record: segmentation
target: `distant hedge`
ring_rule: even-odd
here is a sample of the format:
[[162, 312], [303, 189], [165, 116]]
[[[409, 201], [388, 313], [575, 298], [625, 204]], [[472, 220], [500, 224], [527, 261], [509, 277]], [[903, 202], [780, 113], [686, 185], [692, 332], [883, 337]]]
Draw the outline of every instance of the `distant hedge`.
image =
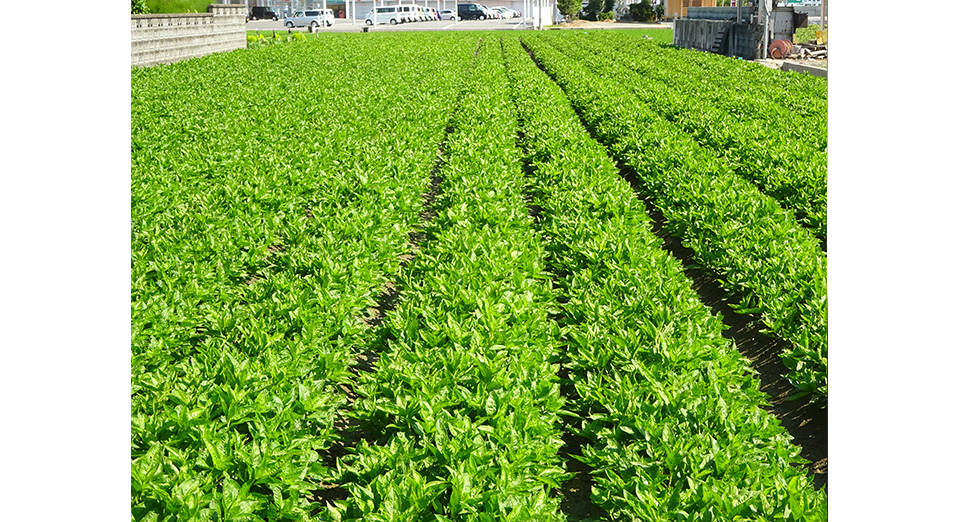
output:
[[149, 13], [179, 13], [196, 12], [203, 13], [207, 12], [207, 6], [211, 4], [219, 3], [218, 1], [206, 0], [146, 0], [145, 2]]

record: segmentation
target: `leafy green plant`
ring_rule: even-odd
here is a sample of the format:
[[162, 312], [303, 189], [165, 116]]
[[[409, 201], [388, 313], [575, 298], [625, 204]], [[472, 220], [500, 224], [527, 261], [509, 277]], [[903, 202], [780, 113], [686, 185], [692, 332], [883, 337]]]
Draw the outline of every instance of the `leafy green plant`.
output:
[[781, 355], [797, 397], [809, 396], [816, 402], [825, 406], [827, 381], [826, 294], [826, 258], [811, 233], [798, 226], [792, 213], [786, 211], [773, 199], [760, 193], [755, 185], [735, 175], [724, 160], [703, 149], [689, 134], [636, 100], [630, 85], [624, 84], [621, 77], [608, 74], [585, 58], [577, 59], [577, 51], [550, 34], [536, 34], [524, 38], [542, 64], [560, 84], [590, 127], [617, 158], [635, 171], [645, 193], [654, 198], [666, 219], [668, 229], [694, 251], [696, 262], [716, 272], [727, 289], [739, 300], [738, 310], [760, 314], [770, 331], [791, 343], [792, 347]]
[[358, 391], [362, 397], [354, 413], [366, 431], [383, 436], [376, 444], [360, 443], [354, 459], [345, 459], [345, 482], [351, 496], [325, 516], [338, 520], [399, 519], [416, 520], [562, 520], [558, 499], [550, 494], [567, 476], [558, 463], [560, 397], [553, 357], [557, 349], [557, 325], [548, 317], [556, 306], [542, 262], [543, 253], [524, 203], [522, 173], [515, 144], [516, 117], [510, 104], [489, 104], [484, 101], [510, 96], [497, 39], [483, 37], [454, 111], [438, 174], [442, 179], [434, 205], [436, 216], [424, 231], [426, 238], [404, 277], [402, 301], [386, 318], [388, 348], [380, 354], [377, 371], [360, 377]]
[[592, 466], [595, 482], [592, 498], [616, 520], [700, 520], [748, 518], [762, 520], [826, 520], [826, 498], [813, 489], [810, 479], [794, 465], [801, 462], [780, 425], [762, 409], [765, 403], [746, 361], [722, 336], [723, 325], [700, 303], [678, 263], [662, 250], [643, 207], [604, 149], [587, 134], [562, 90], [537, 68], [514, 39], [504, 39], [504, 52], [520, 118], [522, 147], [530, 165], [531, 199], [541, 210], [537, 223], [546, 244], [548, 269], [557, 274], [558, 301], [562, 302], [562, 338], [567, 349], [562, 362], [577, 393], [570, 407], [574, 429], [593, 443], [584, 447], [582, 460]]
[[[721, 333], [724, 326], [701, 305], [677, 261], [662, 251], [641, 202], [617, 172], [614, 159], [636, 170], [676, 233], [743, 298], [741, 308], [761, 311], [771, 329], [796, 343], [791, 379], [826, 398], [826, 353], [822, 253], [789, 214], [716, 154], [697, 115], [717, 121], [733, 107], [745, 107], [781, 126], [772, 103], [738, 97], [724, 106], [714, 89], [702, 88], [711, 106], [687, 102], [674, 93], [694, 84], [736, 85], [735, 72], [771, 88], [788, 85], [746, 65], [742, 70], [641, 43], [669, 32], [589, 35], [557, 31], [522, 36], [555, 83], [539, 70], [517, 40], [496, 32], [323, 34], [294, 45], [265, 45], [296, 37], [256, 35], [249, 49], [131, 71], [131, 506], [132, 520], [563, 520], [558, 489], [570, 476], [559, 453], [565, 429], [588, 439], [581, 459], [592, 468], [595, 501], [614, 520], [823, 520], [826, 502], [800, 470], [797, 450], [769, 415], [747, 364]], [[337, 459], [331, 451], [346, 417], [353, 418], [360, 441]], [[372, 328], [368, 315], [386, 286], [398, 289], [396, 305]], [[439, 181], [426, 226], [420, 218], [433, 175]], [[369, 373], [351, 368], [360, 352], [379, 356]], [[348, 493], [342, 501], [318, 501], [334, 484]], [[610, 54], [625, 49], [638, 53], [635, 68]], [[815, 108], [793, 124], [817, 126]], [[803, 97], [783, 95], [787, 108], [803, 105]], [[412, 232], [420, 237], [410, 260]], [[601, 142], [591, 140], [578, 116]]]
[[811, 24], [806, 27], [796, 29], [792, 39], [794, 43], [805, 43], [816, 39], [817, 37], [816, 33], [820, 30], [820, 26], [817, 24]]
[[[411, 105], [412, 114], [394, 111], [395, 98], [382, 96], [381, 87], [413, 101], [428, 96], [452, 106], [455, 93], [450, 85], [463, 71], [450, 38], [444, 38], [442, 51], [436, 36], [420, 36], [422, 47], [395, 46], [391, 53], [374, 53], [375, 42], [356, 45], [343, 36], [206, 57], [164, 67], [132, 70], [131, 159], [131, 373], [131, 509], [135, 520], [210, 518], [242, 520], [301, 520], [317, 507], [307, 496], [336, 475], [319, 457], [334, 441], [334, 423], [347, 400], [342, 388], [351, 378], [350, 362], [376, 336], [362, 320], [385, 282], [396, 275], [419, 211], [445, 118], [425, 103]], [[335, 61], [355, 72], [320, 81], [318, 77]], [[264, 98], [283, 104], [283, 111], [261, 111]], [[317, 113], [318, 103], [338, 105], [334, 114]], [[398, 59], [409, 66], [402, 73], [392, 66]], [[459, 46], [459, 54], [469, 54], [468, 42]]]
[[[577, 37], [581, 42], [566, 47], [573, 57], [598, 65], [597, 72], [612, 78], [626, 79], [639, 100], [692, 136], [700, 143], [713, 149], [716, 155], [728, 161], [737, 174], [755, 183], [767, 194], [778, 200], [785, 208], [793, 210], [801, 224], [810, 228], [823, 244], [826, 238], [826, 114], [814, 122], [805, 123], [793, 113], [772, 104], [756, 104], [745, 95], [731, 94], [729, 89], [711, 89], [729, 75], [726, 71], [704, 72], [699, 67], [699, 53], [671, 52], [651, 42], [606, 34], [590, 38]], [[698, 97], [689, 96], [690, 89], [697, 89]]]

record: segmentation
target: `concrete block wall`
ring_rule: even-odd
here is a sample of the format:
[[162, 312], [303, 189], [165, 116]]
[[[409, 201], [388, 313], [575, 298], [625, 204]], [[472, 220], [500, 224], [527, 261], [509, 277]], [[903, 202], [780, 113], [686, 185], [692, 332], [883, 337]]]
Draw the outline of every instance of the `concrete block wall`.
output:
[[[728, 7], [691, 7], [687, 9], [687, 18], [694, 19], [725, 20], [736, 20], [738, 7]], [[745, 6], [740, 8], [742, 22], [748, 22], [751, 15], [755, 15], [758, 11], [758, 7], [747, 7]]]
[[131, 66], [136, 67], [170, 63], [218, 52], [228, 51], [246, 47], [246, 9], [244, 5], [209, 4], [206, 13], [160, 14], [131, 15]]
[[763, 25], [743, 23], [733, 25], [730, 30], [727, 55], [740, 57], [747, 60], [753, 60], [762, 58], [763, 54]]
[[719, 31], [728, 29], [730, 26], [735, 25], [733, 21], [710, 20], [704, 19], [679, 19], [674, 22], [674, 45], [688, 48], [692, 48], [703, 51], [711, 51], [711, 48]]
[[[736, 7], [715, 7], [713, 8], [689, 8], [689, 18], [676, 20], [674, 24], [674, 45], [706, 51], [710, 51], [718, 30], [722, 28], [729, 30], [725, 48], [720, 51], [728, 56], [736, 56], [751, 60], [763, 58], [763, 36], [764, 28], [762, 24], [734, 23], [736, 16]], [[770, 17], [770, 41], [777, 39], [791, 39], [794, 31], [793, 24], [794, 8], [776, 8]], [[741, 14], [749, 20], [750, 15], [756, 15], [756, 9], [744, 7]]]

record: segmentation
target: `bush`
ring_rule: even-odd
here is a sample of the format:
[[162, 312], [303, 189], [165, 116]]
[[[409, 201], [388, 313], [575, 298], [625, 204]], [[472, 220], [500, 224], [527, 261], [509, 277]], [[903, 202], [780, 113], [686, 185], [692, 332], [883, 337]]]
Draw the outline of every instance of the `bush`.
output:
[[202, 13], [206, 13], [208, 4], [219, 2], [208, 0], [144, 0], [150, 13], [185, 13], [189, 12]]
[[149, 13], [145, 0], [131, 0], [131, 14], [145, 14]]
[[615, 16], [613, 12], [611, 11], [606, 11], [601, 13], [600, 12], [599, 20], [603, 21], [610, 20], [614, 20]]

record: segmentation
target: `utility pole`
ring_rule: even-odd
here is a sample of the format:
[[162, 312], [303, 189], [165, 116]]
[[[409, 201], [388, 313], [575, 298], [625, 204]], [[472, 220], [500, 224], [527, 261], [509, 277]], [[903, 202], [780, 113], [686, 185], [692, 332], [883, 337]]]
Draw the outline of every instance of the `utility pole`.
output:
[[769, 34], [769, 25], [770, 9], [772, 8], [773, 0], [762, 0], [762, 9], [764, 17], [764, 27], [763, 50], [763, 57], [764, 59], [768, 58]]

